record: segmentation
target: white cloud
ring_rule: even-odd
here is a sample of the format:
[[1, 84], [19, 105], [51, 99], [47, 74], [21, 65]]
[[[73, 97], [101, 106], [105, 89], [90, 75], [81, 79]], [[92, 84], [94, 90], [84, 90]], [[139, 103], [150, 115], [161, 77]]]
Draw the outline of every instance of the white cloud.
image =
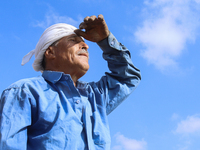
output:
[[38, 20], [33, 23], [33, 26], [36, 27], [40, 27], [44, 29], [45, 29], [51, 25], [55, 24], [56, 23], [65, 23], [70, 24], [74, 26], [78, 27], [79, 25], [83, 20], [83, 19], [80, 15], [77, 20], [74, 20], [73, 18], [66, 16], [61, 16], [57, 13], [54, 11], [53, 10], [51, 7], [50, 10], [46, 13], [45, 18], [43, 21], [38, 21]]
[[199, 134], [200, 132], [200, 117], [197, 115], [193, 115], [195, 116], [189, 116], [184, 120], [183, 120], [179, 123], [178, 124], [176, 131], [176, 133], [183, 134]]
[[136, 40], [140, 43], [145, 47], [141, 52], [141, 55], [147, 60], [149, 64], [154, 64], [159, 70], [164, 70], [168, 67], [177, 66], [176, 60], [182, 53], [182, 52], [186, 47], [187, 42], [194, 42], [197, 35], [196, 34], [197, 29], [200, 27], [200, 20], [198, 7], [200, 6], [199, 0], [155, 0], [151, 1], [147, 0], [144, 3], [146, 7], [143, 11], [145, 15], [145, 19], [141, 27], [139, 27], [135, 33]]
[[118, 132], [115, 136], [115, 138], [117, 143], [118, 144], [111, 149], [114, 150], [146, 150], [146, 146], [147, 144], [144, 140], [140, 141], [138, 141], [134, 139], [130, 139], [119, 133]]
[[176, 113], [174, 113], [171, 118], [172, 121], [175, 121], [181, 117]]
[[196, 3], [200, 3], [200, 0], [195, 0]]
[[184, 141], [183, 143], [177, 146], [177, 149], [180, 150], [190, 150], [190, 148], [192, 144], [190, 141]]
[[[178, 142], [175, 146], [175, 149], [180, 150], [190, 150], [194, 148], [195, 147], [200, 147], [197, 145], [199, 145], [200, 127], [200, 114], [198, 114], [196, 115], [188, 116], [188, 117], [184, 119], [179, 121], [176, 128], [173, 132], [174, 134], [178, 135], [179, 139], [178, 138]], [[175, 114], [171, 117], [173, 118], [177, 118], [177, 114]], [[178, 119], [180, 119], [180, 116], [178, 116]]]

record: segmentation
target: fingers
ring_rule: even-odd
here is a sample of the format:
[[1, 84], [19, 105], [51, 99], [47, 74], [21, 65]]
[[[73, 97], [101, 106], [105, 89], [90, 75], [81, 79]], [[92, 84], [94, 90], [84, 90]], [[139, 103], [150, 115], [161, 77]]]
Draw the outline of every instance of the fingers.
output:
[[102, 14], [98, 15], [98, 17], [95, 16], [95, 15], [88, 17], [90, 16], [85, 17], [84, 20], [85, 23], [88, 23], [96, 21], [103, 21], [104, 19], [103, 15]]
[[79, 26], [80, 29], [86, 29], [87, 28], [87, 24], [93, 22], [97, 19], [95, 15], [94, 15], [90, 17], [89, 16], [85, 17], [84, 20]]
[[88, 16], [84, 18], [84, 22], [87, 23], [95, 21], [97, 19], [95, 15], [91, 16], [90, 17]]
[[79, 25], [79, 29], [86, 29], [88, 26], [89, 23], [91, 27], [91, 25], [90, 23], [94, 22], [92, 23], [94, 23], [98, 21], [100, 18], [100, 21], [102, 17], [99, 18], [98, 16], [98, 18], [94, 15], [92, 16], [88, 17], [90, 16], [85, 17], [83, 22]]
[[101, 14], [99, 15], [98, 16], [99, 21], [100, 20], [104, 20], [104, 18], [102, 14]]
[[79, 25], [79, 29], [83, 29], [87, 28], [87, 24], [84, 22], [83, 22]]
[[101, 39], [105, 39], [109, 34], [109, 31], [106, 23], [104, 19], [103, 15], [99, 14], [101, 15], [95, 16], [96, 15], [90, 16], [85, 17], [83, 22], [79, 25], [79, 29], [74, 31], [76, 32], [75, 33], [80, 36], [84, 37], [85, 39], [93, 42], [97, 42], [103, 40]]

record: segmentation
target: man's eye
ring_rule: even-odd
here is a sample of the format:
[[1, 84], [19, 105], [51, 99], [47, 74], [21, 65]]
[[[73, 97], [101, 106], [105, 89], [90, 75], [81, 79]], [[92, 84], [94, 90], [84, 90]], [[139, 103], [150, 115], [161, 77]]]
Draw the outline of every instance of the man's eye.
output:
[[70, 39], [70, 41], [74, 41], [73, 42], [77, 40], [73, 39]]

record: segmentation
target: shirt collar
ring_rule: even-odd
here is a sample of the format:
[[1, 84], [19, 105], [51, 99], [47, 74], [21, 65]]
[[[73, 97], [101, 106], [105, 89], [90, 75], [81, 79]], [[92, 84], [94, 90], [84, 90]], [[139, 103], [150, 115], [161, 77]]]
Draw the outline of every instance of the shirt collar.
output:
[[88, 83], [86, 82], [81, 81], [77, 81], [76, 86], [78, 89], [85, 89], [87, 87]]
[[63, 72], [48, 71], [44, 71], [42, 75], [44, 78], [44, 79], [49, 81], [55, 84], [55, 83], [59, 81], [64, 74]]
[[[54, 84], [59, 81], [61, 80], [65, 80], [68, 79], [72, 80], [70, 75], [68, 74], [64, 74], [63, 72], [49, 71], [45, 70], [47, 71], [44, 71], [42, 75], [44, 79], [49, 81], [53, 83]], [[82, 89], [86, 88], [88, 84], [87, 82], [79, 81], [77, 81], [77, 88]]]

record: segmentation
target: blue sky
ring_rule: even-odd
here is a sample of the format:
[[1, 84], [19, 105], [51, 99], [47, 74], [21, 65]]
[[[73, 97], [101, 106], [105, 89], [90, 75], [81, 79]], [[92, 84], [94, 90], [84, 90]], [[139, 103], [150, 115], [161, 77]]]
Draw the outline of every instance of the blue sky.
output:
[[[55, 23], [62, 22], [68, 23], [78, 27], [79, 23], [87, 16], [103, 14], [110, 30], [116, 37], [121, 42], [130, 50], [134, 64], [141, 70], [142, 75], [142, 79], [141, 83], [131, 96], [126, 99], [118, 108], [109, 115], [110, 126], [112, 141], [111, 150], [200, 150], [200, 144], [199, 140], [200, 136], [200, 87], [200, 33], [200, 0], [125, 0], [76, 0], [72, 1], [66, 0], [21, 0], [17, 1], [13, 0], [2, 1], [0, 5], [0, 14], [1, 18], [0, 29], [0, 71], [0, 92], [14, 82], [20, 79], [32, 77], [40, 75], [40, 72], [35, 72], [32, 67], [33, 59], [24, 66], [20, 65], [24, 55], [35, 48], [36, 44], [45, 28]], [[90, 68], [88, 72], [81, 80], [88, 81], [97, 81], [108, 70], [106, 62], [102, 58], [102, 52], [95, 43], [86, 41], [89, 46], [90, 60]]]

